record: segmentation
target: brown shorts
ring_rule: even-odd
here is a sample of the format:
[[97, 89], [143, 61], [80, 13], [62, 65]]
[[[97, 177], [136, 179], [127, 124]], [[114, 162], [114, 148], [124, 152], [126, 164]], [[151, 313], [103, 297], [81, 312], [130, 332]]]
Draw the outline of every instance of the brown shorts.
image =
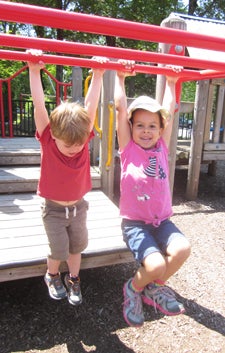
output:
[[67, 261], [69, 254], [75, 254], [80, 253], [87, 247], [88, 243], [88, 234], [86, 222], [87, 217], [88, 203], [86, 200], [82, 199], [74, 205], [66, 207], [56, 203], [50, 200], [45, 199], [41, 206], [42, 213], [42, 217], [46, 233], [48, 238], [49, 244], [50, 252], [48, 256], [53, 259], [63, 261]]

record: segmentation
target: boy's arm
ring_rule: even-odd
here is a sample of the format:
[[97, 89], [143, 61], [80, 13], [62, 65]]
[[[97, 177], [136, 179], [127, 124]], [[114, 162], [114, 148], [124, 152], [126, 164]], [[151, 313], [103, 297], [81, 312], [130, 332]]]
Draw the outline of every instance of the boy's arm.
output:
[[[88, 115], [91, 120], [90, 132], [91, 131], [92, 131], [94, 124], [94, 123], [96, 116], [96, 112], [97, 110], [100, 97], [101, 90], [104, 72], [105, 72], [105, 69], [99, 68], [97, 69], [92, 69], [92, 73], [93, 71], [91, 82], [86, 95], [84, 104], [87, 111]], [[94, 60], [100, 63], [104, 63], [105, 62], [109, 60], [103, 57], [93, 57], [93, 61]]]
[[[176, 104], [176, 83], [179, 77], [175, 76], [167, 76], [166, 79], [165, 92], [164, 94], [162, 106], [170, 112], [170, 119], [167, 121], [162, 135], [165, 142], [168, 147], [169, 145], [172, 132], [174, 117], [175, 108]], [[176, 66], [173, 70], [177, 72], [181, 71], [182, 69], [183, 68], [177, 67], [176, 69]]]
[[[30, 61], [28, 64], [29, 70], [30, 88], [34, 106], [34, 116], [36, 128], [40, 136], [42, 134], [49, 122], [49, 119], [47, 111], [45, 106], [45, 102], [43, 89], [41, 81], [40, 71], [44, 66], [44, 64], [40, 62], [39, 63], [35, 63]], [[39, 54], [35, 54], [35, 51], [30, 53], [37, 56]]]

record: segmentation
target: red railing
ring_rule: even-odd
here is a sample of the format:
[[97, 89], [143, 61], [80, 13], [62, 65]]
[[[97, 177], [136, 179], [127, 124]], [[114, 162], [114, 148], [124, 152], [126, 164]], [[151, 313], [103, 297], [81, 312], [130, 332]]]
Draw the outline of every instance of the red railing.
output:
[[[2, 90], [3, 83], [6, 83], [7, 87], [7, 91], [8, 101], [7, 100], [8, 108], [8, 120], [7, 118], [8, 132], [7, 137], [13, 137], [13, 117], [12, 104], [11, 83], [13, 79], [14, 79], [27, 69], [27, 66], [25, 66], [19, 70], [13, 75], [10, 77], [6, 79], [0, 79], [0, 107], [1, 107], [0, 111], [1, 131], [1, 136], [6, 138], [5, 123], [6, 123], [5, 118], [5, 111], [3, 95], [3, 88]], [[60, 102], [60, 87], [63, 87], [63, 99], [66, 100], [67, 98], [67, 88], [71, 86], [72, 86], [72, 82], [68, 83], [59, 82], [48, 70], [44, 69], [42, 70], [55, 82], [56, 92], [56, 104], [57, 106]]]

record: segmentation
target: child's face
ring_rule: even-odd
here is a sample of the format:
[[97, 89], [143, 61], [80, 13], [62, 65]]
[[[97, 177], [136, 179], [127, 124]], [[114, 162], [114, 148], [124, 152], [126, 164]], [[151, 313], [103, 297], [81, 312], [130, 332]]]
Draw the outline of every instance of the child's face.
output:
[[153, 149], [161, 135], [163, 130], [160, 125], [160, 118], [158, 114], [159, 113], [154, 113], [144, 110], [139, 110], [136, 112], [134, 112], [133, 116], [132, 133], [132, 137], [134, 141], [134, 142], [144, 149]]
[[84, 148], [84, 144], [80, 145], [81, 144], [77, 144], [69, 145], [65, 142], [64, 141], [57, 138], [54, 138], [56, 145], [59, 151], [64, 155], [68, 157], [72, 157], [76, 155], [78, 153]]

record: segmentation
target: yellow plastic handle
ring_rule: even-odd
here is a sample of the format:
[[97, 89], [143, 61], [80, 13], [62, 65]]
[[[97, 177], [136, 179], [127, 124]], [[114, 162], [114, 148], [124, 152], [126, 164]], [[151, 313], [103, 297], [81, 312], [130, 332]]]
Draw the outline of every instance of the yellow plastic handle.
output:
[[107, 158], [106, 167], [110, 167], [112, 161], [113, 149], [113, 129], [114, 115], [113, 102], [111, 102], [108, 104], [109, 114], [109, 120], [108, 137], [108, 151]]

